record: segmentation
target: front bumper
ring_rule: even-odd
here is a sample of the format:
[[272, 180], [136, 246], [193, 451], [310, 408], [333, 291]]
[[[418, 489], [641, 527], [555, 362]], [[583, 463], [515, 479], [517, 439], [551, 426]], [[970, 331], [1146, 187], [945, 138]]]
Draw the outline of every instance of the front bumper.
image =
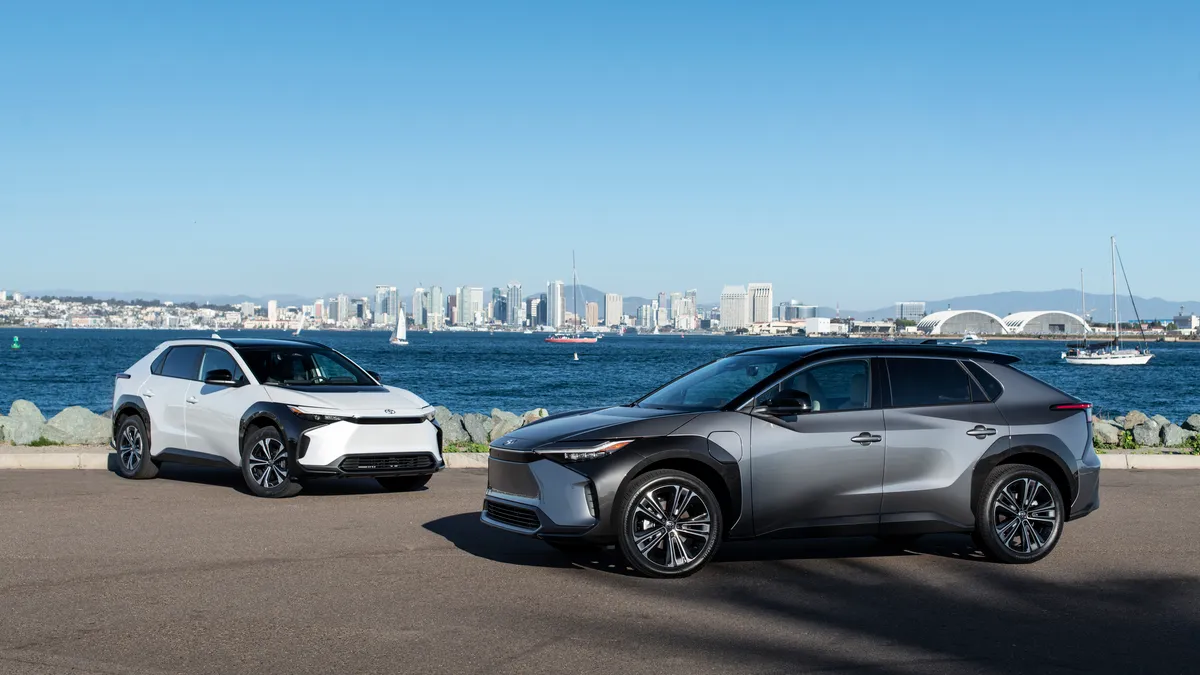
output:
[[297, 466], [303, 474], [348, 477], [354, 476], [385, 477], [430, 474], [446, 468], [440, 450], [440, 430], [430, 421], [423, 420], [419, 423], [361, 424], [344, 421], [307, 429], [301, 434], [297, 447]]
[[515, 533], [538, 537], [549, 536], [580, 537], [594, 530], [599, 523], [595, 487], [591, 479], [551, 460], [539, 459], [529, 462], [514, 462], [489, 457], [489, 483], [480, 517], [484, 524]]
[[1085, 454], [1077, 474], [1077, 486], [1076, 495], [1069, 511], [1067, 520], [1074, 520], [1085, 516], [1099, 508], [1100, 500], [1099, 490], [1100, 484], [1100, 459], [1090, 448]]

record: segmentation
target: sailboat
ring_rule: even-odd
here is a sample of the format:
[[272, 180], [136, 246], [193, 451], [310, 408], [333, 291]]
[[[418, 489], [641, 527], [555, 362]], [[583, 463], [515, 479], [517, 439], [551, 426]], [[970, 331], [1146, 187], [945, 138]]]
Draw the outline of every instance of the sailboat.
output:
[[406, 315], [402, 307], [399, 310], [395, 332], [389, 341], [391, 345], [402, 346], [408, 345], [406, 337], [406, 326], [407, 322]]
[[293, 332], [293, 336], [299, 336], [304, 326], [306, 315], [302, 313], [299, 318], [296, 330]]
[[575, 256], [573, 251], [572, 256], [573, 307], [573, 312], [575, 316], [574, 330], [571, 334], [557, 333], [545, 339], [546, 343], [573, 344], [588, 344], [597, 342], [597, 338], [583, 336], [579, 334], [578, 292], [578, 280], [575, 262]]
[[[1114, 237], [1110, 237], [1110, 255], [1112, 260], [1113, 302], [1112, 312], [1115, 333], [1113, 341], [1107, 346], [1094, 349], [1090, 348], [1085, 341], [1083, 346], [1070, 348], [1061, 355], [1066, 363], [1074, 365], [1146, 365], [1153, 356], [1146, 347], [1144, 332], [1142, 336], [1142, 347], [1134, 349], [1121, 349], [1120, 325], [1116, 270], [1119, 257]], [[1127, 288], [1139, 328], [1141, 324], [1122, 262], [1121, 269], [1126, 281]]]

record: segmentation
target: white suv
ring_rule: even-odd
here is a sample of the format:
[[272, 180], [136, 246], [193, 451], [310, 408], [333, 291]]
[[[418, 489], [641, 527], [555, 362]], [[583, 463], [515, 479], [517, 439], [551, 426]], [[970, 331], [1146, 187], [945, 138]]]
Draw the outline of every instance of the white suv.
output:
[[387, 490], [409, 490], [421, 487], [445, 465], [440, 453], [442, 434], [429, 404], [408, 391], [380, 384], [377, 374], [365, 370], [337, 351], [317, 343], [288, 339], [221, 339], [211, 338], [166, 341], [116, 378], [113, 405], [113, 441], [119, 473], [128, 478], [152, 478], [163, 461], [240, 467], [250, 491], [261, 497], [285, 497], [300, 491], [299, 480], [309, 476], [372, 476]]

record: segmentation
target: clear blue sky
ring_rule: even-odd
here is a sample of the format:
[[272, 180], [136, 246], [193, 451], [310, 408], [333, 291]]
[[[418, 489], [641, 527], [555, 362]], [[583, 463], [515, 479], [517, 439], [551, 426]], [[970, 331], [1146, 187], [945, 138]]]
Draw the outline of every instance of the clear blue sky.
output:
[[697, 287], [702, 298], [715, 298], [723, 284], [773, 280], [777, 297], [854, 308], [983, 292], [1074, 287], [1083, 266], [1099, 288], [1108, 283], [1108, 234], [1117, 234], [1138, 295], [1200, 299], [1196, 246], [1200, 225], [1200, 3], [1108, 2], [1069, 3], [855, 2], [720, 3], [404, 2], [45, 2], [4, 2], [0, 14], [0, 288], [256, 293], [367, 292], [375, 283], [493, 286], [517, 278], [530, 290], [552, 278], [570, 278], [570, 250], [578, 249], [581, 282], [631, 296]]

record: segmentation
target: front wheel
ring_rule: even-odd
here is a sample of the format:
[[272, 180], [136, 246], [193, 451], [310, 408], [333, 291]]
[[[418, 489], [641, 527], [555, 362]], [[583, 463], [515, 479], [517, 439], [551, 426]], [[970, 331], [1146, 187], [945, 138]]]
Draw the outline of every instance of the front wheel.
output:
[[280, 432], [275, 427], [265, 427], [247, 435], [244, 441], [241, 466], [244, 479], [251, 492], [256, 496], [270, 498], [278, 498], [294, 496], [301, 488], [300, 484], [293, 479], [293, 467], [288, 450]]
[[123, 477], [133, 479], [144, 479], [156, 477], [158, 471], [158, 465], [150, 455], [149, 437], [144, 422], [139, 415], [128, 415], [122, 419], [116, 435], [117, 459], [117, 469]]
[[384, 490], [395, 492], [398, 491], [411, 491], [419, 489], [426, 485], [431, 478], [431, 474], [424, 475], [389, 477], [379, 477], [375, 479]]
[[1054, 481], [1041, 469], [1028, 465], [1012, 464], [998, 466], [989, 474], [976, 506], [976, 528], [974, 540], [985, 555], [997, 561], [1014, 564], [1032, 563], [1046, 557], [1056, 545], [1061, 535], [1065, 514], [1063, 499]]
[[723, 530], [723, 518], [718, 501], [707, 485], [690, 474], [675, 470], [665, 469], [649, 472], [634, 479], [624, 492], [618, 512], [621, 524], [618, 542], [623, 555], [632, 567], [646, 576], [661, 578], [685, 577], [696, 572], [715, 556]]

